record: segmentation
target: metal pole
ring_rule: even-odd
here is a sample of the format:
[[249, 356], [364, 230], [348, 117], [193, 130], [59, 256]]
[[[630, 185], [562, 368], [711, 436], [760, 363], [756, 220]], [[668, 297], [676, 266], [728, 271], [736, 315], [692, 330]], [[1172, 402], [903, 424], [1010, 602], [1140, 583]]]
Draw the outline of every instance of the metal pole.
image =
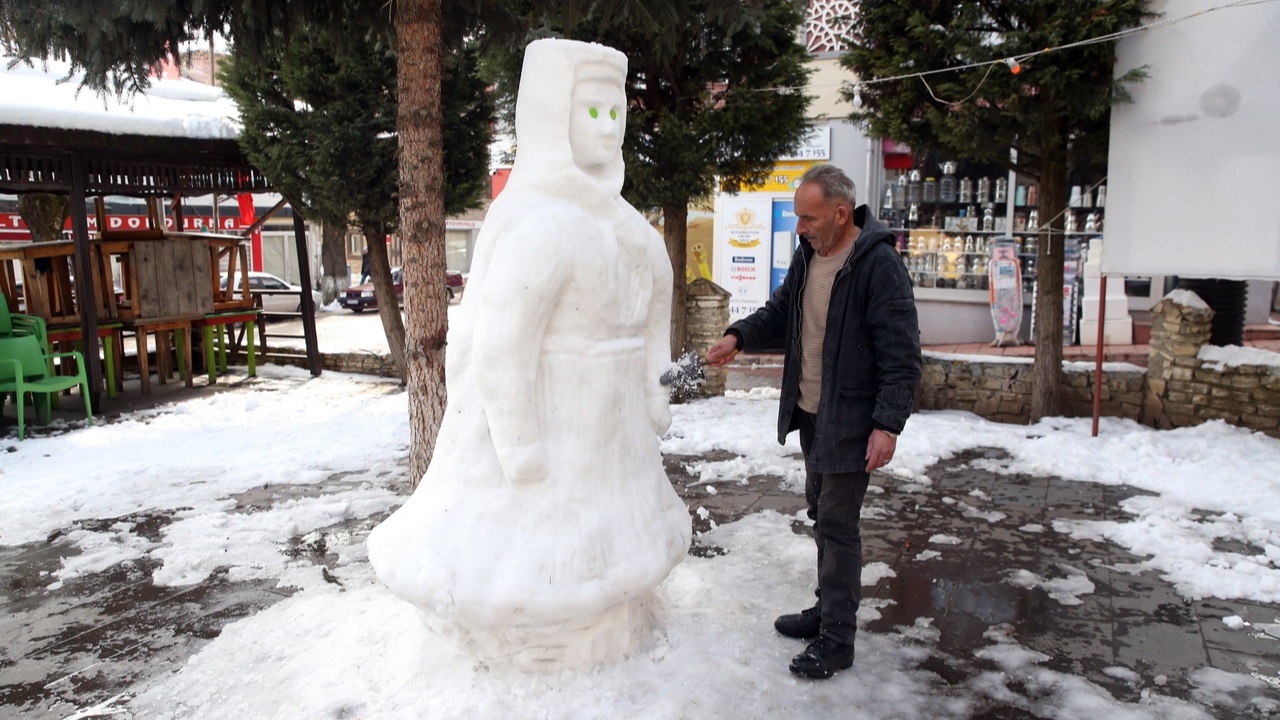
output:
[[1106, 312], [1107, 277], [1103, 274], [1100, 279], [1100, 296], [1099, 308], [1093, 400], [1092, 436], [1097, 438], [1101, 409], [1102, 370], [1104, 355], [1105, 325]]

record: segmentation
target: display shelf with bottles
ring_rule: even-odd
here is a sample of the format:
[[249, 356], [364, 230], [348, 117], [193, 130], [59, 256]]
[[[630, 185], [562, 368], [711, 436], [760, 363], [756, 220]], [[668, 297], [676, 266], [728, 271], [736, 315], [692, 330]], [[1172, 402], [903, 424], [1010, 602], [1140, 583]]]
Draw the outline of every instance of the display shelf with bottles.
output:
[[[989, 286], [987, 271], [992, 241], [998, 236], [1011, 236], [1017, 242], [1024, 292], [1033, 293], [1038, 271], [1038, 245], [1048, 233], [1040, 224], [1037, 191], [1035, 184], [1017, 184], [1012, 198], [1008, 194], [1008, 181], [1003, 178], [956, 178], [950, 163], [943, 163], [944, 173], [940, 182], [914, 170], [887, 184], [882, 198], [881, 217], [897, 236], [897, 247], [916, 287], [946, 290], [986, 290]], [[1093, 188], [1073, 186], [1063, 222], [1067, 243], [1073, 247], [1101, 235], [1106, 188], [1099, 184], [1095, 202]]]

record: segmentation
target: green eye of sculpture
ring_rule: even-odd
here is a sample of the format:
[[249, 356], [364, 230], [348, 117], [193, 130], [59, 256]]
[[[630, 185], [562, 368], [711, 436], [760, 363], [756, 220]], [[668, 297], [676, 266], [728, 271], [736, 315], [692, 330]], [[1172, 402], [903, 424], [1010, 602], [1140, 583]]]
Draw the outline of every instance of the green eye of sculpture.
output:
[[598, 110], [593, 107], [588, 110], [590, 111], [589, 112], [590, 116], [594, 119], [598, 118]]
[[617, 118], [617, 111], [615, 110], [611, 110], [610, 113], [610, 118], [614, 120], [618, 119]]

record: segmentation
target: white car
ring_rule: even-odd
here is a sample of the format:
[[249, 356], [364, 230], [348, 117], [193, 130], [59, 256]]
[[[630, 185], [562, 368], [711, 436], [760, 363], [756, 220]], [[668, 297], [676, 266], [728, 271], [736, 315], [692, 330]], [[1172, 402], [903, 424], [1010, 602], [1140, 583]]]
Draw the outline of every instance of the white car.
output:
[[[302, 287], [289, 283], [270, 273], [251, 271], [248, 275], [250, 293], [260, 297], [262, 309], [266, 312], [301, 312]], [[228, 276], [224, 272], [220, 277], [220, 284], [225, 290]], [[240, 295], [239, 273], [237, 272], [235, 297]], [[317, 307], [320, 302], [319, 294], [313, 291], [312, 294]]]

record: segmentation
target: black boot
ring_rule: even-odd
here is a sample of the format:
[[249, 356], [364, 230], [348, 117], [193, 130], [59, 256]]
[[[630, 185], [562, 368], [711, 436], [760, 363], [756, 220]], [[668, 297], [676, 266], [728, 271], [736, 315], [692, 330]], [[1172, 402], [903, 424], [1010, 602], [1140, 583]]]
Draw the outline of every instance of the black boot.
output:
[[851, 668], [854, 657], [854, 645], [844, 644], [824, 636], [809, 644], [805, 651], [795, 657], [790, 664], [790, 672], [813, 679], [827, 679], [839, 670]]
[[821, 622], [820, 608], [816, 605], [796, 614], [789, 614], [780, 616], [775, 620], [774, 627], [781, 634], [789, 637], [801, 639], [808, 639], [817, 637], [819, 633]]

